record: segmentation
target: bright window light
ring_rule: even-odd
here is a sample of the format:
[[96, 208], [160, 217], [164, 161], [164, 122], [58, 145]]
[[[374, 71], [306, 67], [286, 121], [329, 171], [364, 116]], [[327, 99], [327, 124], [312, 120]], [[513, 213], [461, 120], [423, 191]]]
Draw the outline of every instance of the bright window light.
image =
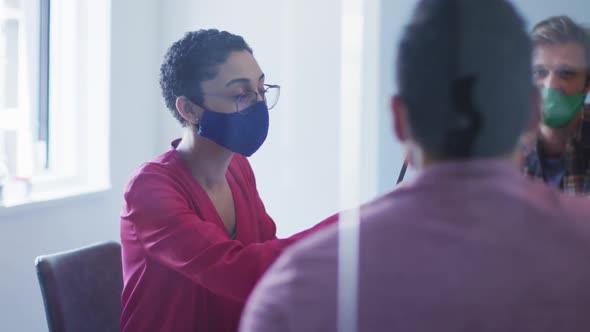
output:
[[110, 30], [110, 2], [85, 0], [0, 0], [0, 205], [6, 207], [39, 201], [50, 200], [109, 188], [108, 149]]

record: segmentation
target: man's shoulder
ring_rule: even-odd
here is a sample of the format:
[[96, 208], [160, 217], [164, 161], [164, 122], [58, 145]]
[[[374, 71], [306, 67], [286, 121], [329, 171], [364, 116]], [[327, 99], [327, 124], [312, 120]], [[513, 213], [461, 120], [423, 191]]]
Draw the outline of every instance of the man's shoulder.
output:
[[561, 194], [559, 203], [562, 209], [562, 214], [566, 217], [573, 219], [578, 219], [582, 220], [590, 226], [590, 196], [573, 195]]
[[300, 264], [304, 261], [315, 260], [321, 260], [325, 262], [334, 259], [338, 249], [339, 221], [315, 232], [295, 243], [287, 249], [284, 255], [288, 257], [292, 262], [292, 264]]
[[[338, 259], [339, 246], [341, 241], [349, 241], [353, 244], [359, 233], [382, 222], [390, 222], [392, 211], [396, 211], [404, 205], [405, 198], [410, 197], [408, 188], [400, 188], [377, 198], [357, 208], [344, 210], [337, 214], [338, 221], [308, 236], [289, 247], [285, 253], [294, 265], [308, 265], [312, 261], [324, 264], [336, 263]], [[401, 214], [398, 219], [403, 219]]]

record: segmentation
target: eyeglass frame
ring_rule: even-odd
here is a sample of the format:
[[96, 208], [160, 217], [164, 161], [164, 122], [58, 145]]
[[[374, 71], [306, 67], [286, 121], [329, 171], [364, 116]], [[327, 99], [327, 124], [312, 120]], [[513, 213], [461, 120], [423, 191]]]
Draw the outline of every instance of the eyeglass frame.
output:
[[[235, 104], [236, 108], [236, 112], [240, 114], [247, 114], [243, 112], [247, 107], [241, 110], [240, 111], [239, 102], [241, 98], [252, 93], [256, 95], [255, 101], [257, 101], [260, 94], [265, 103], [267, 103], [266, 94], [269, 89], [277, 89], [278, 94], [276, 103], [268, 109], [270, 110], [274, 108], [278, 104], [278, 100], [280, 96], [280, 85], [268, 84], [263, 84], [264, 88], [265, 86], [264, 92], [260, 92], [251, 90], [248, 90], [242, 93], [237, 96], [229, 96], [217, 94], [210, 94], [202, 93], [203, 96], [210, 96], [222, 98], [226, 99], [230, 99], [236, 98]], [[255, 104], [255, 103], [248, 106], [249, 107]]]

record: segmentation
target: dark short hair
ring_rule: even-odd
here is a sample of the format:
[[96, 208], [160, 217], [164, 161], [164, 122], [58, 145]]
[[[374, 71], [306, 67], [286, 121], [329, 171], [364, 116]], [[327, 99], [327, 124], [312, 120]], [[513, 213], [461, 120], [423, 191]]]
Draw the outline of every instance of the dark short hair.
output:
[[533, 28], [531, 34], [531, 38], [535, 46], [546, 44], [561, 44], [571, 42], [579, 44], [584, 50], [585, 54], [587, 85], [590, 81], [590, 31], [585, 27], [574, 22], [570, 17], [563, 15], [559, 16], [552, 16], [537, 23]]
[[496, 157], [510, 153], [514, 148], [529, 119], [532, 87], [531, 74], [531, 43], [523, 21], [511, 4], [503, 0], [421, 0], [404, 32], [399, 45], [397, 63], [397, 78], [399, 93], [408, 108], [408, 121], [415, 139], [432, 159], [450, 159]]
[[201, 87], [201, 82], [215, 78], [219, 65], [224, 63], [232, 52], [246, 50], [252, 54], [252, 50], [241, 36], [235, 35], [228, 32], [212, 29], [188, 32], [179, 40], [173, 43], [166, 53], [160, 71], [160, 84], [167, 108], [171, 111], [175, 118], [185, 127], [188, 123], [176, 110], [176, 97], [185, 96], [198, 105], [202, 106], [204, 98]]

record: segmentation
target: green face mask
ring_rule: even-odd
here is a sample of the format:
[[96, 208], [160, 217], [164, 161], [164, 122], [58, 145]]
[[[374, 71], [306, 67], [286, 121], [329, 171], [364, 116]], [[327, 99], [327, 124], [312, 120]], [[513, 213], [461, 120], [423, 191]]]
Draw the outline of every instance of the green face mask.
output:
[[555, 127], [560, 127], [568, 123], [581, 109], [585, 99], [585, 95], [581, 93], [573, 95], [565, 95], [560, 90], [553, 88], [544, 88], [541, 90], [542, 98], [542, 105], [543, 123], [550, 127], [557, 128]]

